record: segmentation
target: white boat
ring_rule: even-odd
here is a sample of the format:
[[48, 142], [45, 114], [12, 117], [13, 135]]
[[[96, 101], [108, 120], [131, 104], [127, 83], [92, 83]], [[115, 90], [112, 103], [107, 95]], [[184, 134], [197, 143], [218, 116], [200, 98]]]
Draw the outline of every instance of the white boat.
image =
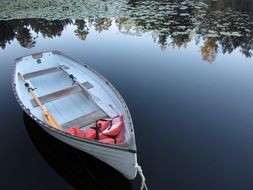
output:
[[[15, 68], [13, 78], [13, 88], [17, 101], [25, 112], [40, 125], [43, 129], [56, 138], [80, 150], [90, 154], [106, 163], [124, 175], [127, 179], [135, 179], [138, 167], [137, 162], [137, 155], [134, 130], [132, 120], [126, 104], [119, 93], [110, 82], [87, 65], [79, 62], [65, 55], [58, 51], [48, 51], [25, 56], [16, 59], [15, 64]], [[70, 134], [65, 131], [69, 128], [74, 127], [86, 132], [97, 120], [109, 117], [113, 117], [117, 115], [123, 115], [125, 128], [124, 137], [124, 142], [114, 144], [101, 142], [97, 140], [83, 138]], [[42, 106], [56, 121], [60, 128], [54, 127], [46, 122], [41, 108], [35, 97], [37, 97]], [[35, 96], [30, 96], [32, 92]]]

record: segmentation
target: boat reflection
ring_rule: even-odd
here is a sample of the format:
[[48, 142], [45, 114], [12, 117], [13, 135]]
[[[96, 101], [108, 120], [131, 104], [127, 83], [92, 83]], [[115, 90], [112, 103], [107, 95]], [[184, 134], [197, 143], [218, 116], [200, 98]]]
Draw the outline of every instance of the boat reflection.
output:
[[88, 190], [132, 190], [132, 183], [115, 170], [110, 167], [97, 159], [66, 144], [53, 137], [47, 133], [33, 120], [24, 112], [23, 115], [24, 123], [27, 131], [33, 143], [44, 159], [48, 162], [50, 166], [70, 184], [77, 189]]

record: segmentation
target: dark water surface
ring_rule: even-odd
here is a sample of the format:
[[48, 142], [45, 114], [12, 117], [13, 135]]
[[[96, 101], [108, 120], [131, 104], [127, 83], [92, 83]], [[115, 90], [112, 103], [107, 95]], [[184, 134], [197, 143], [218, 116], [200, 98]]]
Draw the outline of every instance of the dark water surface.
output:
[[140, 185], [140, 178], [130, 182], [113, 170], [90, 156], [75, 150], [56, 140], [40, 129], [29, 117], [24, 114], [16, 101], [11, 88], [12, 71], [15, 58], [23, 55], [46, 50], [59, 50], [72, 57], [87, 63], [111, 81], [121, 93], [129, 107], [134, 122], [138, 151], [138, 160], [144, 171], [149, 189], [158, 190], [253, 190], [253, 87], [253, 61], [252, 57], [253, 47], [253, 2], [245, 0], [195, 1], [123, 1], [93, 1], [83, 4], [78, 0], [63, 6], [47, 5], [44, 9], [27, 7], [21, 11], [17, 11], [20, 4], [16, 4], [13, 11], [8, 9], [9, 4], [4, 3], [0, 10], [0, 80], [1, 94], [0, 103], [1, 139], [0, 148], [1, 152], [0, 163], [0, 189], [6, 190], [19, 189], [81, 189], [138, 190]]

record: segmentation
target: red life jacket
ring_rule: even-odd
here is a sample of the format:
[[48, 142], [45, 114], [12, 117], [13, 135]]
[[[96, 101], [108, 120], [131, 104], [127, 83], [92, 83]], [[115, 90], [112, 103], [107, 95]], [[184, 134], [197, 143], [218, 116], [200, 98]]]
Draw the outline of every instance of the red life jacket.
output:
[[102, 120], [97, 120], [95, 124], [86, 131], [86, 138], [90, 139], [94, 139], [98, 140], [98, 137], [96, 137], [97, 134], [103, 131], [110, 126], [110, 122], [113, 120], [110, 118], [106, 118]]
[[72, 135], [84, 138], [86, 137], [86, 132], [81, 130], [77, 128], [68, 128], [66, 132]]
[[109, 137], [98, 140], [101, 142], [115, 144], [124, 142], [125, 131], [125, 127], [124, 126], [118, 135], [114, 137]]
[[115, 137], [119, 135], [122, 130], [123, 130], [124, 126], [123, 116], [119, 116], [115, 118], [112, 121], [110, 126], [109, 126], [99, 134], [99, 140], [105, 139], [109, 137]]
[[97, 120], [96, 123], [85, 132], [77, 128], [69, 128], [67, 131], [68, 133], [73, 135], [76, 136], [89, 139], [98, 140], [101, 142], [108, 143], [117, 144], [115, 143], [120, 143], [124, 142], [125, 130], [123, 115], [112, 118], [108, 118]]

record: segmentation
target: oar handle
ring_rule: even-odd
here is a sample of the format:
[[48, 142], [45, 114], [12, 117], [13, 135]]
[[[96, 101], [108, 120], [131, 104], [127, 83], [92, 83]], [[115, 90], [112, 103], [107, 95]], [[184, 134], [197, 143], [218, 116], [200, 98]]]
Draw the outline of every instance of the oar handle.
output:
[[29, 83], [28, 82], [21, 73], [18, 73], [18, 75], [24, 83], [26, 88], [28, 89], [28, 91], [32, 96], [42, 111], [42, 114], [44, 118], [48, 125], [52, 126], [53, 127], [61, 130], [62, 129], [60, 125], [56, 122], [55, 118], [46, 110], [42, 104], [33, 90], [35, 89], [31, 88]]
[[25, 84], [25, 85], [28, 90], [28, 91], [32, 96], [35, 100], [38, 105], [41, 109], [42, 111], [46, 111], [44, 107], [43, 108], [42, 104], [38, 98], [33, 91], [33, 90], [30, 86], [28, 82], [21, 73], [18, 73], [19, 76]]

